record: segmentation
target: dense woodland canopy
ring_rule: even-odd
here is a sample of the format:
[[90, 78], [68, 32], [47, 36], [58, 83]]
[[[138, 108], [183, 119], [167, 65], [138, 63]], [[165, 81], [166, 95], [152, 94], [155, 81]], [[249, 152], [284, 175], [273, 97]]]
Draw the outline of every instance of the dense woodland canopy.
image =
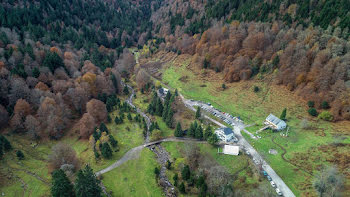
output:
[[203, 69], [212, 69], [218, 72], [224, 72], [224, 81], [231, 82], [272, 76], [274, 83], [283, 85], [305, 98], [315, 102], [315, 107], [321, 108], [324, 101], [328, 102], [335, 120], [350, 119], [350, 102], [348, 98], [350, 89], [350, 44], [348, 40], [350, 24], [349, 4], [347, 0], [288, 0], [266, 1], [250, 0], [238, 1], [220, 0], [216, 1], [159, 0], [134, 1], [128, 0], [67, 0], [5, 0], [0, 2], [0, 127], [11, 126], [11, 131], [29, 134], [33, 138], [48, 137], [56, 139], [64, 136], [64, 131], [76, 123], [85, 138], [92, 133], [94, 127], [107, 120], [106, 98], [122, 91], [120, 81], [121, 77], [126, 77], [136, 72], [141, 85], [148, 84], [144, 71], [134, 70], [135, 60], [133, 54], [128, 51], [129, 47], [141, 47], [148, 44], [150, 39], [156, 40], [150, 53], [160, 50], [174, 51], [194, 55], [193, 61], [203, 66]]
[[[93, 128], [101, 122], [106, 121], [107, 113], [105, 104], [107, 96], [118, 93], [121, 89], [120, 80], [121, 76], [129, 75], [135, 63], [134, 57], [126, 48], [140, 44], [151, 38], [151, 30], [152, 24], [149, 20], [152, 12], [160, 6], [159, 1], [154, 0], [137, 2], [116, 0], [109, 1], [95, 0], [73, 0], [67, 1], [55, 0], [19, 1], [7, 0], [0, 3], [0, 120], [1, 126], [5, 127], [9, 123], [13, 132], [27, 132], [33, 138], [48, 137], [57, 139], [63, 136], [65, 130], [70, 127], [75, 119], [83, 118], [78, 124], [82, 129], [82, 137], [90, 133]], [[87, 121], [89, 125], [80, 125]], [[145, 41], [139, 43], [139, 39]]]

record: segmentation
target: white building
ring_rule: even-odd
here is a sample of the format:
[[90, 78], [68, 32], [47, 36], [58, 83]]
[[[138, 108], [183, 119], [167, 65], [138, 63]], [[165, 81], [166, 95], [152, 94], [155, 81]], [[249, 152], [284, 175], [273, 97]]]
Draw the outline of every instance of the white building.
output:
[[286, 128], [287, 124], [282, 120], [278, 118], [272, 114], [271, 114], [266, 118], [265, 123], [265, 124], [270, 126], [271, 128], [280, 131], [278, 130], [282, 130]]
[[233, 132], [231, 128], [225, 127], [226, 128], [222, 127], [224, 128], [220, 128], [216, 130], [215, 129], [215, 133], [221, 141], [228, 142], [229, 142], [235, 138], [233, 137], [235, 137]]
[[161, 96], [166, 96], [169, 90], [165, 88], [161, 88], [158, 90]]
[[235, 155], [239, 155], [239, 146], [227, 145], [225, 145], [223, 151], [224, 154]]

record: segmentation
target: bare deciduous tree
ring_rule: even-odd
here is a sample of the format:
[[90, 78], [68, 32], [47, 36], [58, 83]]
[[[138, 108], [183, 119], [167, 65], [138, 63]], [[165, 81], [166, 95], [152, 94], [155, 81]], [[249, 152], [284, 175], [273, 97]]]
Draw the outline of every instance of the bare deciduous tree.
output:
[[88, 113], [85, 113], [82, 118], [81, 118], [79, 122], [80, 136], [83, 138], [87, 139], [92, 134], [94, 130], [96, 125], [95, 122], [94, 118]]
[[331, 166], [323, 169], [317, 174], [313, 183], [314, 186], [320, 197], [326, 197], [324, 196], [331, 197], [336, 197], [341, 196], [341, 191], [342, 193], [344, 179], [342, 175], [338, 172], [337, 168], [333, 166]]
[[39, 135], [40, 137], [39, 132], [39, 128], [40, 124], [38, 120], [33, 116], [32, 115], [28, 115], [25, 120], [25, 123], [24, 124], [27, 131], [27, 133], [31, 139], [36, 139]]
[[94, 99], [91, 99], [86, 105], [86, 109], [89, 114], [94, 118], [97, 124], [102, 123], [100, 122], [105, 122], [107, 119], [107, 113], [106, 106], [102, 101]]
[[73, 149], [69, 146], [65, 144], [60, 143], [53, 146], [51, 155], [49, 155], [49, 157], [50, 165], [51, 165], [53, 169], [59, 169], [63, 165], [69, 164], [74, 166], [74, 170], [77, 170], [79, 167], [79, 160], [77, 157], [75, 150]]

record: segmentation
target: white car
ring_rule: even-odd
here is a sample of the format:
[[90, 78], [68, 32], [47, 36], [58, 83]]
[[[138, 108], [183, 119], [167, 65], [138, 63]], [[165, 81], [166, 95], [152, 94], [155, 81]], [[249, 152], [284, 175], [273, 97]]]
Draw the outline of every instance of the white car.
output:
[[282, 196], [283, 195], [279, 188], [276, 188], [276, 193], [280, 196]]
[[272, 180], [270, 183], [272, 187], [276, 187], [276, 185]]

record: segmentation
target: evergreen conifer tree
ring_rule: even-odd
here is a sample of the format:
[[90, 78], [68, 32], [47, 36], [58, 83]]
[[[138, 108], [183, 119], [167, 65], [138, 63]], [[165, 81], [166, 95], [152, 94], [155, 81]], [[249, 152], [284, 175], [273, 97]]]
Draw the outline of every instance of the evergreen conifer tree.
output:
[[195, 118], [198, 119], [202, 116], [201, 115], [200, 107], [198, 107], [195, 115]]
[[191, 174], [190, 169], [188, 165], [185, 165], [181, 172], [182, 177], [185, 181], [186, 180], [190, 179]]
[[24, 159], [24, 155], [22, 151], [18, 150], [17, 152], [16, 150], [16, 155], [19, 160], [23, 160]]
[[101, 133], [102, 132], [106, 132], [108, 135], [109, 131], [105, 124], [102, 122], [99, 127]]
[[280, 116], [281, 121], [282, 120], [285, 120], [286, 118], [287, 109], [285, 108], [284, 108]]
[[167, 126], [171, 128], [173, 123], [173, 115], [174, 113], [172, 109], [170, 108], [168, 112], [168, 115], [166, 121]]
[[99, 181], [96, 177], [89, 165], [86, 165], [84, 169], [83, 170], [79, 170], [76, 181], [75, 188], [76, 197], [101, 197], [102, 188], [99, 186]]
[[200, 125], [196, 128], [195, 133], [195, 138], [200, 139], [200, 141], [203, 137], [203, 130], [201, 126]]
[[132, 117], [130, 113], [128, 113], [127, 117], [129, 121], [132, 121]]
[[209, 140], [207, 139], [213, 134], [212, 129], [212, 128], [209, 124], [208, 127], [205, 129], [204, 136], [203, 136], [205, 140]]
[[8, 138], [6, 138], [2, 135], [0, 135], [0, 142], [1, 140], [3, 145], [4, 151], [8, 151], [12, 149], [12, 145], [11, 144], [7, 139]]
[[157, 100], [156, 107], [156, 109], [155, 114], [159, 116], [162, 116], [163, 110], [163, 105], [159, 97]]
[[190, 127], [188, 131], [188, 136], [193, 137], [195, 136], [195, 131], [196, 129], [194, 123], [191, 123]]
[[73, 185], [72, 184], [66, 175], [63, 170], [59, 169], [57, 170], [55, 170], [52, 175], [52, 182], [51, 193], [53, 197], [74, 197]]
[[176, 126], [176, 128], [174, 134], [175, 137], [183, 137], [183, 133], [180, 122], [178, 122]]
[[179, 191], [182, 193], [186, 193], [186, 192], [185, 189], [186, 191], [185, 187], [184, 182], [182, 182], [179, 187]]
[[113, 148], [116, 148], [118, 144], [118, 141], [114, 139], [116, 138], [113, 137], [113, 135], [109, 135], [109, 141]]
[[102, 148], [101, 153], [104, 158], [109, 159], [112, 157], [112, 150], [107, 142], [102, 144]]
[[126, 96], [127, 95], [129, 94], [129, 90], [127, 86], [124, 86], [123, 92]]

